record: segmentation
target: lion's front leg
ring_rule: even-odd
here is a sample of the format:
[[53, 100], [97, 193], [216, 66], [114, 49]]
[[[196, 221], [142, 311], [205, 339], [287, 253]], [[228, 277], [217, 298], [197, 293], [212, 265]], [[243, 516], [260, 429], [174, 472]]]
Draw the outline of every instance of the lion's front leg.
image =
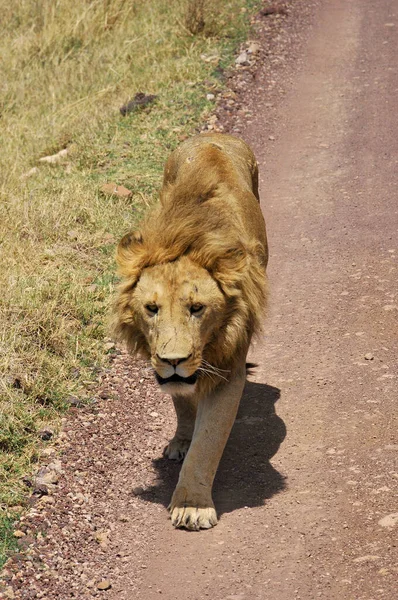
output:
[[217, 516], [212, 498], [212, 485], [223, 451], [235, 419], [245, 382], [246, 375], [244, 365], [231, 381], [212, 392], [210, 395], [199, 400], [197, 416], [193, 438], [187, 455], [182, 466], [177, 486], [175, 490], [169, 507], [172, 523], [176, 527], [180, 527], [192, 530], [207, 529], [217, 524]]
[[163, 455], [172, 460], [182, 461], [185, 457], [189, 449], [193, 435], [195, 424], [197, 409], [197, 400], [195, 397], [187, 396], [173, 396], [173, 401], [177, 417], [177, 427], [175, 435], [164, 449]]

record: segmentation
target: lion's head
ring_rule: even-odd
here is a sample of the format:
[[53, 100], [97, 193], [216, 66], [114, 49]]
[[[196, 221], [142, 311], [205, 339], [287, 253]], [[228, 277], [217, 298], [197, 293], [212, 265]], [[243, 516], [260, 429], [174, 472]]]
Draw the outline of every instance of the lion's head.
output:
[[176, 202], [168, 204], [163, 200], [162, 204], [147, 217], [140, 232], [135, 232], [125, 235], [118, 246], [117, 257], [120, 273], [124, 277], [116, 304], [116, 333], [118, 338], [124, 340], [132, 353], [139, 353], [150, 359], [158, 381], [164, 390], [170, 393], [189, 394], [199, 387], [213, 388], [230, 376], [235, 365], [246, 351], [253, 333], [258, 326], [265, 300], [265, 249], [257, 241], [249, 240], [230, 226], [230, 219], [221, 213], [208, 210], [205, 203], [192, 202], [191, 210], [187, 210], [187, 198], [182, 207]]

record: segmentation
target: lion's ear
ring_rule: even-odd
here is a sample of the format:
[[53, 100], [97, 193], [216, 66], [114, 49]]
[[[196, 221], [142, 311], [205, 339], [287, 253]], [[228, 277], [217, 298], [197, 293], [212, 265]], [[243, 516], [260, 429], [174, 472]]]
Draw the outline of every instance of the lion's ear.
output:
[[133, 231], [125, 235], [121, 240], [118, 245], [116, 253], [116, 259], [119, 271], [122, 276], [129, 279], [136, 280], [138, 277], [142, 267], [143, 257], [145, 253], [143, 239], [141, 232], [137, 231]]
[[213, 276], [218, 282], [225, 294], [229, 296], [236, 295], [241, 286], [240, 285], [243, 274], [247, 268], [248, 258], [247, 252], [243, 244], [238, 244], [231, 246], [222, 253], [217, 259], [212, 269]]

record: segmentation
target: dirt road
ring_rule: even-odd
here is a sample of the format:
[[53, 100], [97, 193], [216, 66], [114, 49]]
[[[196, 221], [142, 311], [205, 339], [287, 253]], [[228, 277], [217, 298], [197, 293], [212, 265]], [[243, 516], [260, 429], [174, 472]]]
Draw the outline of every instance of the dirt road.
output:
[[[259, 364], [246, 389], [240, 412], [216, 479], [214, 498], [221, 520], [215, 529], [195, 534], [172, 529], [165, 509], [178, 475], [178, 467], [160, 458], [162, 448], [173, 429], [169, 401], [160, 395], [147, 372], [120, 354], [103, 382], [109, 392], [117, 390], [120, 399], [107, 399], [97, 412], [76, 412], [66, 427], [63, 461], [69, 477], [56, 501], [45, 508], [49, 529], [45, 540], [40, 541], [33, 567], [22, 565], [19, 578], [14, 578], [16, 598], [64, 598], [100, 596], [110, 600], [137, 599], [290, 600], [294, 599], [395, 600], [398, 592], [397, 542], [398, 532], [397, 396], [398, 304], [397, 265], [398, 245], [398, 8], [395, 0], [325, 0], [316, 4], [312, 28], [275, 86], [264, 67], [244, 97], [251, 115], [239, 133], [252, 145], [260, 163], [262, 204], [268, 227], [271, 251], [270, 270], [271, 306], [264, 337], [254, 345], [251, 358]], [[100, 592], [96, 585], [106, 579], [112, 587]], [[34, 579], [40, 562], [41, 580]]]

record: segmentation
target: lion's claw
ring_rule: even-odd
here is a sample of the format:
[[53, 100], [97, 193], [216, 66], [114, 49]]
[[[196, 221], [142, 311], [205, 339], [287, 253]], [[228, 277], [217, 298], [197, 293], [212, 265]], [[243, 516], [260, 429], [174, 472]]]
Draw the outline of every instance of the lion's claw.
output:
[[174, 527], [197, 531], [201, 529], [209, 529], [215, 526], [218, 521], [215, 509], [211, 507], [205, 508], [201, 508], [188, 506], [186, 507], [177, 507], [171, 508], [171, 520]]
[[162, 455], [172, 460], [175, 460], [180, 462], [183, 461], [189, 449], [190, 444], [192, 440], [184, 439], [179, 439], [173, 438], [165, 448]]

